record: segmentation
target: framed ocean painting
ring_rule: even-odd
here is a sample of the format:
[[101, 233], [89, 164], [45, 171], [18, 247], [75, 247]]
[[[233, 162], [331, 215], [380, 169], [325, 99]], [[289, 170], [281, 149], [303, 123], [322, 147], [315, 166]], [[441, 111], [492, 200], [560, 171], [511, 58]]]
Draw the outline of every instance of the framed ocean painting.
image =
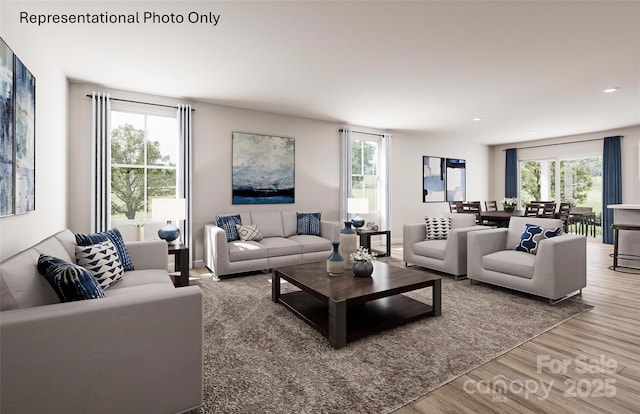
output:
[[295, 199], [295, 139], [291, 138], [238, 132], [232, 132], [232, 204], [277, 204], [294, 203]]

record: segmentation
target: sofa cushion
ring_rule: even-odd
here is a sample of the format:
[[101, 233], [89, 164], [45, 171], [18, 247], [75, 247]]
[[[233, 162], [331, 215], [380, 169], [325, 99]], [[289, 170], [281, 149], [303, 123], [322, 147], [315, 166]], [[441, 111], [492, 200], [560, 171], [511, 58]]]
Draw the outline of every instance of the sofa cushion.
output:
[[236, 225], [242, 225], [242, 221], [239, 214], [235, 214], [231, 215], [220, 215], [216, 216], [216, 222], [217, 226], [223, 229], [226, 234], [227, 242], [239, 240], [239, 236], [237, 232], [237, 228]]
[[52, 304], [60, 302], [56, 294], [49, 284], [38, 271], [37, 264], [40, 254], [36, 249], [30, 248], [19, 253], [5, 260], [0, 263], [0, 276], [2, 279], [0, 286], [1, 291], [0, 300], [0, 310], [6, 310], [31, 307]]
[[147, 292], [157, 290], [162, 290], [173, 289], [175, 288], [172, 283], [148, 283], [143, 285], [132, 286], [115, 289], [114, 288], [110, 289], [104, 291], [106, 297], [112, 297], [119, 296], [127, 294], [134, 294]]
[[147, 269], [143, 270], [137, 270], [126, 272], [125, 273], [121, 281], [113, 285], [108, 289], [104, 290], [107, 297], [115, 290], [125, 289], [136, 286], [140, 286], [164, 284], [173, 289], [174, 286], [170, 276], [167, 272], [160, 271], [156, 269]]
[[321, 212], [313, 213], [305, 213], [297, 212], [297, 228], [296, 235], [312, 235], [319, 236], [321, 233], [320, 225], [321, 217]]
[[416, 255], [428, 257], [437, 259], [444, 260], [447, 242], [447, 240], [426, 240], [413, 244], [413, 250]]
[[292, 240], [298, 243], [302, 246], [302, 253], [306, 253], [327, 251], [328, 252], [332, 250], [332, 245], [329, 240], [319, 236], [307, 235], [297, 235], [286, 238], [289, 240]]
[[110, 286], [121, 280], [124, 274], [124, 271], [116, 249], [111, 240], [88, 246], [76, 246], [75, 258], [77, 264], [85, 268], [96, 278], [102, 289], [106, 289]]
[[482, 267], [487, 270], [498, 272], [512, 276], [516, 276], [531, 279], [533, 276], [534, 265], [536, 256], [528, 253], [512, 250], [503, 250], [487, 255], [482, 258]]
[[263, 238], [274, 237], [284, 237], [284, 230], [281, 212], [277, 211], [278, 212], [252, 212], [251, 215], [252, 224], [258, 225], [260, 229]]
[[533, 254], [535, 255], [539, 247], [539, 244], [542, 240], [560, 235], [562, 228], [546, 229], [538, 225], [532, 224], [525, 224], [525, 229], [521, 235], [519, 242], [515, 247], [515, 250]]
[[300, 254], [302, 253], [302, 245], [299, 243], [289, 238], [273, 237], [265, 238], [259, 243], [267, 248], [268, 254], [269, 257], [282, 256]]
[[118, 253], [123, 269], [126, 271], [134, 270], [133, 262], [128, 252], [121, 234], [117, 228], [105, 232], [90, 234], [76, 234], [76, 242], [78, 246], [87, 246], [108, 240], [110, 240], [114, 245]]
[[243, 241], [258, 241], [262, 239], [262, 236], [259, 229], [257, 225], [238, 225], [237, 223], [236, 227], [239, 238]]
[[52, 287], [58, 296], [61, 302], [67, 302], [90, 299], [105, 298], [104, 293], [97, 280], [91, 274], [88, 270], [76, 264], [70, 263], [62, 259], [40, 254], [37, 265], [38, 271], [42, 274]]
[[442, 240], [447, 239], [449, 230], [451, 227], [451, 218], [447, 217], [425, 217], [426, 227], [426, 240]]
[[281, 211], [283, 224], [284, 237], [288, 237], [293, 236], [297, 234], [297, 213], [294, 211]]
[[255, 241], [236, 241], [228, 243], [228, 245], [230, 262], [264, 258], [268, 257], [268, 251], [266, 247]]

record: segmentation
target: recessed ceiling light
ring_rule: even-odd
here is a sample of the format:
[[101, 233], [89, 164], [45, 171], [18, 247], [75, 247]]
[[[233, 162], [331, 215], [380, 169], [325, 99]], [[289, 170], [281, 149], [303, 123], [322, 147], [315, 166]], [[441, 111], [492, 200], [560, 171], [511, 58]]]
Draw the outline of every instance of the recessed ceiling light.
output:
[[533, 129], [528, 131], [530, 132], [528, 133], [532, 134], [536, 134], [537, 132], [538, 131]]
[[483, 118], [479, 117], [475, 117], [472, 119], [475, 123], [476, 122], [483, 120]]
[[611, 93], [615, 92], [620, 88], [616, 87], [611, 87], [613, 88], [608, 88], [603, 90], [604, 93]]

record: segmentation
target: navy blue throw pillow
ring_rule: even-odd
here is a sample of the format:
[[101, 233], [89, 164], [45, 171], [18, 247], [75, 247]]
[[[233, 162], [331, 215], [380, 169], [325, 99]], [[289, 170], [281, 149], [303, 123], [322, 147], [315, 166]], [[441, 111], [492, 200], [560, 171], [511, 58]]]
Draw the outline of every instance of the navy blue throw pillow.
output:
[[242, 225], [241, 217], [238, 213], [234, 215], [228, 215], [222, 216], [218, 215], [216, 218], [216, 222], [217, 226], [225, 230], [227, 239], [228, 242], [233, 241], [241, 239], [238, 234], [236, 225]]
[[560, 235], [562, 231], [562, 228], [550, 229], [545, 229], [538, 225], [530, 224], [525, 224], [525, 229], [521, 236], [519, 241], [515, 248], [515, 250], [533, 254], [537, 254], [539, 244], [542, 240]]
[[105, 232], [90, 234], [75, 234], [77, 246], [88, 246], [100, 243], [109, 240], [112, 242], [115, 247], [124, 271], [129, 271], [134, 270], [134, 265], [126, 247], [122, 236], [118, 229], [113, 229]]
[[62, 259], [41, 254], [38, 261], [37, 266], [39, 273], [45, 277], [58, 296], [61, 302], [67, 302], [91, 299], [104, 298], [105, 296], [103, 290], [95, 277], [86, 269], [78, 265], [67, 262]]
[[321, 232], [320, 224], [321, 220], [321, 213], [301, 213], [297, 213], [297, 235], [313, 235], [320, 236]]

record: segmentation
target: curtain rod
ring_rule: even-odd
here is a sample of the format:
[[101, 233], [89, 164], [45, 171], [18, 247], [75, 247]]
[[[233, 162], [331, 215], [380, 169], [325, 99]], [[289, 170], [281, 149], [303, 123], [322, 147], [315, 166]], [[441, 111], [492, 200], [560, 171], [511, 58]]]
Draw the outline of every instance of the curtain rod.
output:
[[[163, 107], [176, 109], [176, 106], [161, 104], [153, 103], [138, 101], [124, 99], [114, 98], [109, 98], [114, 101], [118, 101], [132, 103], [148, 105]], [[86, 97], [91, 98], [92, 96], [93, 95], [87, 94]], [[192, 108], [191, 111], [195, 113], [195, 109]]]
[[[579, 143], [595, 141], [604, 140], [604, 138], [595, 138], [593, 139], [577, 141], [573, 141], [560, 143], [544, 144], [531, 146], [519, 147], [515, 147], [515, 149], [526, 149], [544, 147], [569, 144], [575, 143]], [[624, 136], [619, 136], [620, 138], [624, 138]], [[505, 151], [508, 149], [504, 149], [501, 151]]]
[[[350, 132], [360, 134], [376, 136], [380, 137], [384, 137], [384, 135], [382, 134], [373, 133], [357, 131], [353, 130]], [[345, 130], [346, 129], [343, 128], [339, 129], [339, 132], [344, 132]]]

